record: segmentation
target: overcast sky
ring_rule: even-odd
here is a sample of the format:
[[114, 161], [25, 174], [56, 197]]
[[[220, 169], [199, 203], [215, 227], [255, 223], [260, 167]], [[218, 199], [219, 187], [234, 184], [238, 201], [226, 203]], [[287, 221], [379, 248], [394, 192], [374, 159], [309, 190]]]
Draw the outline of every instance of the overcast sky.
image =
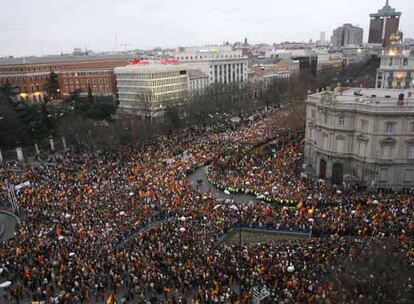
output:
[[[157, 46], [166, 47], [213, 44], [220, 44], [224, 41], [242, 41], [246, 36], [251, 43], [265, 42], [298, 41], [318, 40], [321, 31], [325, 31], [328, 39], [334, 28], [344, 23], [353, 23], [364, 28], [365, 42], [368, 36], [369, 14], [375, 12], [384, 5], [385, 0], [254, 0], [78, 0], [1, 0], [0, 19], [0, 56], [9, 55], [19, 56], [51, 54], [70, 52], [76, 47], [87, 48], [96, 51], [115, 49], [117, 32], [118, 44], [129, 43], [128, 48], [152, 48]], [[406, 37], [414, 37], [414, 0], [390, 0], [391, 5], [403, 13], [400, 26]], [[125, 46], [117, 46], [121, 51]]]

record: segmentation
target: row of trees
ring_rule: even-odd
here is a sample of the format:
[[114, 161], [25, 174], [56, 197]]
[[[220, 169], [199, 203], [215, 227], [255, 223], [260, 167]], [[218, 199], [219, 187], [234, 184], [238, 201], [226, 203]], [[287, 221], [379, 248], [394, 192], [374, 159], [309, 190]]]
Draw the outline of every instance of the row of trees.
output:
[[[371, 60], [366, 63], [354, 64], [340, 70], [330, 69], [322, 69], [315, 78], [310, 71], [304, 70], [289, 79], [276, 81], [268, 86], [266, 90], [259, 88], [253, 84], [246, 84], [242, 86], [238, 84], [219, 84], [208, 87], [204, 93], [186, 98], [180, 102], [180, 106], [167, 109], [166, 114], [163, 120], [149, 121], [133, 117], [127, 119], [117, 120], [113, 119], [118, 105], [113, 101], [103, 102], [97, 102], [89, 89], [87, 96], [83, 97], [80, 91], [76, 90], [60, 104], [49, 103], [47, 98], [43, 104], [31, 104], [13, 101], [18, 91], [7, 83], [0, 87], [0, 149], [13, 148], [17, 145], [32, 145], [51, 136], [55, 137], [64, 136], [70, 141], [87, 143], [88, 145], [101, 144], [107, 146], [115, 145], [126, 142], [143, 140], [160, 133], [165, 133], [174, 129], [194, 125], [206, 125], [220, 121], [228, 120], [234, 116], [247, 115], [263, 107], [276, 106], [295, 107], [298, 114], [304, 114], [304, 101], [309, 91], [314, 92], [318, 89], [335, 86], [339, 82], [346, 86], [372, 86], [375, 81], [376, 68], [378, 64], [378, 60]], [[46, 89], [49, 97], [58, 98], [58, 87], [56, 74], [52, 72]]]

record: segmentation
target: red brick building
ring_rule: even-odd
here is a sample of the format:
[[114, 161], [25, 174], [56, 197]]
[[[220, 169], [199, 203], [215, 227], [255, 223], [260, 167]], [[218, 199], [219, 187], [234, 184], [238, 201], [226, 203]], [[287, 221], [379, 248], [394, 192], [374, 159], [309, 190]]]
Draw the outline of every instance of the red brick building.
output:
[[33, 102], [43, 102], [46, 92], [46, 86], [48, 82], [51, 70], [58, 74], [59, 88], [62, 96], [66, 96], [77, 89], [83, 91], [83, 94], [87, 94], [89, 86], [94, 96], [106, 96], [113, 95], [116, 91], [116, 83], [115, 76], [113, 71], [115, 67], [124, 66], [130, 62], [131, 57], [119, 55], [115, 56], [95, 55], [88, 55], [86, 56], [59, 56], [0, 59], [0, 84], [9, 83], [13, 86], [18, 87], [18, 99]]

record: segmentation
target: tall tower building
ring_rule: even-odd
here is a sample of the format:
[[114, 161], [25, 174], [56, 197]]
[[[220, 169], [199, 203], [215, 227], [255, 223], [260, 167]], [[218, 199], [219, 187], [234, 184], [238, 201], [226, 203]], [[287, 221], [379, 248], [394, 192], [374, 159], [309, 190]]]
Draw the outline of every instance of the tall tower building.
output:
[[399, 32], [399, 26], [400, 18], [402, 13], [397, 11], [389, 5], [389, 0], [387, 0], [385, 6], [376, 13], [370, 14], [371, 21], [370, 22], [369, 38], [368, 43], [379, 43], [385, 46], [389, 46], [390, 42], [389, 41], [391, 35]]
[[339, 27], [333, 31], [333, 34], [331, 38], [331, 42], [334, 48], [338, 48], [350, 45], [357, 45], [362, 44], [363, 40], [363, 29], [359, 27], [355, 26], [351, 24], [344, 24], [343, 26]]

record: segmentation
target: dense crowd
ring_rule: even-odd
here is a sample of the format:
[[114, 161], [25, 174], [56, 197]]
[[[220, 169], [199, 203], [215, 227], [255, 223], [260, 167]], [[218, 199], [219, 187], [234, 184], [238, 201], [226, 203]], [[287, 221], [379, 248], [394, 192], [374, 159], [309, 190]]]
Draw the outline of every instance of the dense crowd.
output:
[[[239, 125], [223, 123], [207, 128], [189, 128], [138, 146], [124, 146], [112, 151], [69, 153], [58, 159], [52, 158], [26, 168], [22, 177], [7, 169], [1, 176], [2, 184], [6, 179], [15, 184], [29, 179], [32, 185], [18, 194], [22, 217], [22, 225], [16, 234], [0, 246], [0, 282], [9, 280], [13, 284], [6, 289], [2, 299], [8, 303], [20, 303], [29, 299], [49, 303], [174, 303], [250, 303], [254, 286], [266, 286], [270, 292], [269, 303], [336, 303], [337, 292], [333, 283], [326, 275], [326, 265], [333, 265], [338, 257], [358, 259], [358, 253], [385, 239], [395, 240], [404, 257], [404, 266], [413, 268], [414, 209], [412, 194], [364, 194], [326, 189], [324, 185], [310, 187], [300, 177], [295, 167], [301, 156], [301, 138], [289, 125], [289, 116], [284, 112], [272, 110], [243, 118]], [[241, 187], [269, 193], [274, 199], [288, 199], [296, 203], [290, 206], [253, 201], [237, 205], [232, 200], [218, 201], [211, 193], [201, 194], [191, 187], [187, 176], [192, 170], [211, 163], [209, 175], [228, 187]], [[218, 240], [235, 226], [240, 223], [272, 229], [312, 231], [314, 238], [308, 241], [282, 241], [256, 244], [226, 245]], [[273, 156], [255, 154], [255, 148], [277, 137], [283, 138]], [[355, 303], [365, 303], [371, 299], [362, 292], [355, 295]], [[411, 286], [408, 280], [402, 288], [410, 290]]]

